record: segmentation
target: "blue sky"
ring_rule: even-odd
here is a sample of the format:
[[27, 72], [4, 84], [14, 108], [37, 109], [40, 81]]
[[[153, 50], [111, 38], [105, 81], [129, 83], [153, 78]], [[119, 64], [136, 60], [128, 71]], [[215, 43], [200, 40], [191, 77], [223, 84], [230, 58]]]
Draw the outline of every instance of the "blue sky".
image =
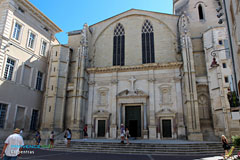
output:
[[39, 9], [64, 31], [56, 35], [61, 44], [67, 44], [67, 36], [66, 32], [82, 29], [84, 23], [88, 23], [88, 25], [91, 25], [115, 15], [123, 12], [132, 8], [159, 12], [172, 14], [172, 0], [123, 0], [119, 1], [115, 0], [28, 0], [32, 3]]

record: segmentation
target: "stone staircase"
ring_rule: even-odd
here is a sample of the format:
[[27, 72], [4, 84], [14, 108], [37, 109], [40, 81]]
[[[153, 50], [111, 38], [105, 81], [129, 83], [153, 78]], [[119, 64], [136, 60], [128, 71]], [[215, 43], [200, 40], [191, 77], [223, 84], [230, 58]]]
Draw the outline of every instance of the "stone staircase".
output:
[[[91, 152], [96, 153], [129, 154], [142, 154], [163, 155], [220, 155], [224, 154], [224, 151], [221, 143], [213, 143], [215, 142], [209, 143], [205, 143], [201, 142], [197, 143], [190, 143], [180, 144], [176, 143], [166, 144], [160, 143], [162, 144], [154, 143], [156, 144], [150, 143], [134, 143], [128, 144], [130, 145], [125, 144], [106, 142], [83, 142], [75, 141], [71, 142], [71, 147], [67, 148], [63, 140], [62, 142], [57, 143], [53, 149], [50, 149], [55, 151], [74, 152]], [[238, 150], [235, 150], [236, 155]]]

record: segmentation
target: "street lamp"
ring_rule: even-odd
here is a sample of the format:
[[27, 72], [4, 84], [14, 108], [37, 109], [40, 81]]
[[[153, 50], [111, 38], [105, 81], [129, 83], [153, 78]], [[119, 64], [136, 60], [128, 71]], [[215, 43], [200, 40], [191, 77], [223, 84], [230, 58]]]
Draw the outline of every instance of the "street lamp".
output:
[[219, 65], [217, 62], [215, 56], [216, 58], [216, 53], [215, 52], [211, 52], [211, 56], [213, 57], [213, 62], [212, 60], [211, 66], [212, 68], [220, 66]]
[[224, 48], [226, 49], [215, 50], [211, 52], [211, 56], [213, 57], [213, 62], [212, 60], [211, 66], [212, 68], [217, 67], [220, 65], [217, 63], [216, 56], [216, 52], [222, 51], [225, 50], [229, 50], [229, 48]]

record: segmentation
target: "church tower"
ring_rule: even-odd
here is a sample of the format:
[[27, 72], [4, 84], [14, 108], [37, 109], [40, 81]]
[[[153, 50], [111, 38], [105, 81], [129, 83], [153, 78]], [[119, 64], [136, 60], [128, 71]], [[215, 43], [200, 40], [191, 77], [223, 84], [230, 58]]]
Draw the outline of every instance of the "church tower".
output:
[[216, 1], [202, 0], [174, 0], [173, 3], [174, 8], [173, 9], [174, 14], [180, 16], [178, 24], [179, 43], [179, 47], [181, 50], [184, 65], [183, 70], [183, 79], [185, 84], [183, 90], [185, 97], [184, 101], [185, 103], [185, 118], [187, 126], [187, 134], [189, 140], [202, 140], [200, 139], [206, 140], [213, 139], [215, 136], [213, 127], [213, 121], [211, 105], [211, 101], [209, 93], [208, 81], [205, 56], [204, 52], [203, 41], [203, 35], [208, 29], [219, 26], [218, 21], [216, 8], [218, 7], [218, 3]]
[[219, 20], [216, 15], [219, 13], [216, 10], [219, 6], [218, 2], [214, 0], [174, 0], [173, 3], [173, 11], [175, 15], [180, 15], [185, 12], [186, 14], [189, 18], [191, 26], [190, 25], [191, 31], [190, 30], [192, 37], [196, 37], [202, 36], [203, 32], [204, 32], [211, 27], [221, 26], [218, 23]]
[[218, 2], [214, 0], [173, 0], [173, 11], [175, 15], [180, 15], [184, 13], [185, 13], [189, 20], [189, 31], [191, 34], [191, 38], [193, 46], [193, 51], [195, 63], [196, 75], [198, 77], [206, 76], [207, 75], [205, 58], [204, 54], [203, 45], [203, 35], [208, 29], [217, 27], [224, 26], [224, 24], [218, 24], [219, 19], [217, 17], [218, 12], [216, 10], [219, 6]]
[[[230, 136], [235, 134], [234, 129], [235, 125], [240, 123], [232, 120], [230, 108], [226, 93], [225, 91], [230, 87], [231, 83], [226, 83], [222, 77], [226, 77], [232, 74], [231, 71], [226, 70], [222, 71], [222, 61], [227, 64], [231, 60], [226, 57], [220, 55], [224, 55], [226, 47], [224, 45], [227, 38], [225, 29], [224, 28], [224, 24], [218, 24], [219, 19], [217, 17], [218, 12], [216, 10], [219, 6], [218, 1], [212, 0], [173, 0], [174, 14], [180, 16], [178, 24], [179, 46], [183, 59], [183, 73], [184, 85], [183, 90], [185, 97], [184, 102], [185, 118], [187, 126], [187, 131], [188, 139], [201, 139], [201, 133], [203, 140], [213, 140], [216, 136], [220, 136], [223, 134]], [[224, 51], [217, 52], [217, 61], [220, 65], [215, 68], [211, 66], [212, 58], [211, 53], [220, 49]], [[218, 83], [221, 90], [217, 91], [213, 86]], [[211, 77], [220, 77], [219, 82], [215, 80], [212, 80]], [[228, 126], [229, 121], [233, 125], [232, 128]], [[218, 71], [222, 73], [217, 75], [213, 73]], [[228, 68], [232, 68], [230, 64]], [[221, 44], [220, 42], [225, 42]]]

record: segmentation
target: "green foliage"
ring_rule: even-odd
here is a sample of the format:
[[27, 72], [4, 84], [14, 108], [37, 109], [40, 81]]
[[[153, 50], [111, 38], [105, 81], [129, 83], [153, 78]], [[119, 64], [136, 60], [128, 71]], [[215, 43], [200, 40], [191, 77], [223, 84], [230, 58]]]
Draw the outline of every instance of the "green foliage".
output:
[[238, 105], [238, 101], [237, 96], [235, 92], [236, 91], [232, 92], [232, 98], [234, 106], [237, 107]]
[[232, 140], [235, 147], [240, 147], [240, 136], [232, 136]]

